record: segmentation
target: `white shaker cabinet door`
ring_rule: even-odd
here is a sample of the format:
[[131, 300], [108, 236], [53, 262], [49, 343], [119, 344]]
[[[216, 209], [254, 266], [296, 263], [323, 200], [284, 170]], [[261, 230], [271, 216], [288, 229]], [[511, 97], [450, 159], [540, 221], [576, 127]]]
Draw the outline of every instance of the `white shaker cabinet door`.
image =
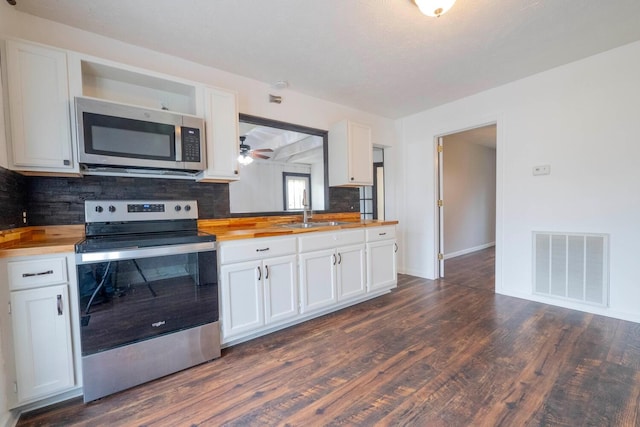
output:
[[303, 253], [299, 255], [300, 269], [301, 301], [301, 309], [302, 313], [307, 313], [331, 306], [337, 302], [336, 268], [337, 262], [337, 257], [335, 253], [335, 249], [328, 249], [314, 252]]
[[74, 377], [69, 296], [67, 284], [11, 292], [11, 301], [16, 364], [18, 400], [24, 402], [56, 393], [75, 386]]
[[237, 159], [239, 154], [239, 144], [238, 115], [236, 93], [208, 87], [205, 90], [206, 138], [207, 144], [206, 148], [207, 166], [200, 180], [214, 182], [231, 182], [239, 179], [239, 167]]
[[368, 285], [368, 291], [393, 288], [397, 286], [397, 275], [396, 256], [397, 244], [394, 238], [393, 240], [385, 240], [368, 243], [367, 245]]
[[221, 314], [223, 342], [227, 341], [231, 338], [256, 329], [264, 325], [263, 295], [262, 278], [264, 273], [260, 260], [224, 265], [220, 267], [221, 305]]
[[296, 262], [296, 255], [291, 255], [285, 257], [265, 259], [263, 263], [264, 273], [265, 313], [265, 323], [270, 324], [283, 321], [298, 316], [298, 302]]
[[338, 288], [338, 300], [344, 300], [366, 294], [365, 248], [365, 244], [352, 246], [342, 247], [337, 248], [338, 264], [337, 272], [338, 276], [337, 284]]
[[78, 167], [73, 158], [73, 146], [70, 115], [72, 101], [69, 96], [69, 90], [66, 52], [26, 43], [7, 41], [6, 45], [7, 57], [7, 71], [9, 104], [11, 161], [13, 169], [48, 172], [78, 172]]

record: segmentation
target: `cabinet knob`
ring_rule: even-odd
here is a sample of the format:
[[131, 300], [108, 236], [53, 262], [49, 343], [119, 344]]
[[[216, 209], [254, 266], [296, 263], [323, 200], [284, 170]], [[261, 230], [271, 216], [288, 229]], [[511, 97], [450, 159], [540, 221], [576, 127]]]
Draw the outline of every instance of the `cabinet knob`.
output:
[[354, 177], [351, 177], [350, 180], [353, 181], [354, 181]]

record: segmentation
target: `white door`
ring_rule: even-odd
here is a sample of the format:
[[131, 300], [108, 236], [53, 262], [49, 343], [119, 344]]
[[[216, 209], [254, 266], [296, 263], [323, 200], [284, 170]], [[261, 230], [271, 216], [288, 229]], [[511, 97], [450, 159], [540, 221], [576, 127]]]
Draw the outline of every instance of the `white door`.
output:
[[395, 240], [381, 240], [383, 241], [372, 242], [367, 244], [368, 288], [369, 291], [392, 288], [397, 286], [397, 275], [396, 252], [397, 246]]
[[438, 202], [439, 232], [438, 262], [439, 270], [439, 277], [443, 278], [445, 273], [444, 266], [444, 212], [444, 189], [443, 170], [444, 166], [443, 159], [444, 156], [443, 151], [443, 137], [439, 137], [437, 142], [438, 158]]
[[338, 277], [337, 281], [338, 291], [338, 300], [344, 300], [361, 295], [366, 294], [365, 244], [360, 245], [341, 247], [337, 249], [338, 265], [337, 273]]
[[67, 284], [12, 292], [11, 297], [18, 395], [19, 402], [24, 402], [56, 393], [75, 386], [70, 319], [70, 309]]
[[263, 263], [264, 274], [265, 310], [265, 324], [270, 324], [294, 317], [298, 314], [298, 298], [296, 274], [296, 255], [292, 255], [283, 257], [266, 259]]
[[262, 278], [264, 273], [260, 260], [224, 265], [220, 267], [221, 310], [223, 343], [231, 338], [256, 329], [264, 325], [263, 296]]
[[337, 256], [334, 249], [329, 249], [325, 250], [299, 254], [300, 268], [301, 300], [302, 301], [301, 312], [306, 313], [333, 305], [337, 300], [336, 293], [337, 289], [336, 282], [336, 276]]

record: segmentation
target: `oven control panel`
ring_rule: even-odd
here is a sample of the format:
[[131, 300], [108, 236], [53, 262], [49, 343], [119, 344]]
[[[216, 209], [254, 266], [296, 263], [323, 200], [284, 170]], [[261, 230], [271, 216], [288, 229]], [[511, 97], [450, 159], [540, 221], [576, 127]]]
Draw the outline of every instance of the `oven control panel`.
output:
[[197, 201], [193, 200], [160, 201], [120, 200], [87, 200], [85, 203], [85, 223], [101, 222], [130, 221], [171, 220], [178, 219], [198, 219]]

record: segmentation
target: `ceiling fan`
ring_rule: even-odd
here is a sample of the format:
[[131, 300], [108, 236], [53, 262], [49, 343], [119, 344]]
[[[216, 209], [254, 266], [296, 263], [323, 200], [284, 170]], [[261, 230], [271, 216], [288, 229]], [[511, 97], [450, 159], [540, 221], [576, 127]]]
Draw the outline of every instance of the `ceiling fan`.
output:
[[244, 143], [246, 136], [240, 136], [240, 154], [238, 160], [241, 164], [249, 164], [252, 160], [256, 158], [265, 159], [269, 159], [270, 155], [265, 154], [267, 153], [271, 153], [274, 151], [270, 148], [264, 149], [258, 149], [252, 150], [250, 146]]

